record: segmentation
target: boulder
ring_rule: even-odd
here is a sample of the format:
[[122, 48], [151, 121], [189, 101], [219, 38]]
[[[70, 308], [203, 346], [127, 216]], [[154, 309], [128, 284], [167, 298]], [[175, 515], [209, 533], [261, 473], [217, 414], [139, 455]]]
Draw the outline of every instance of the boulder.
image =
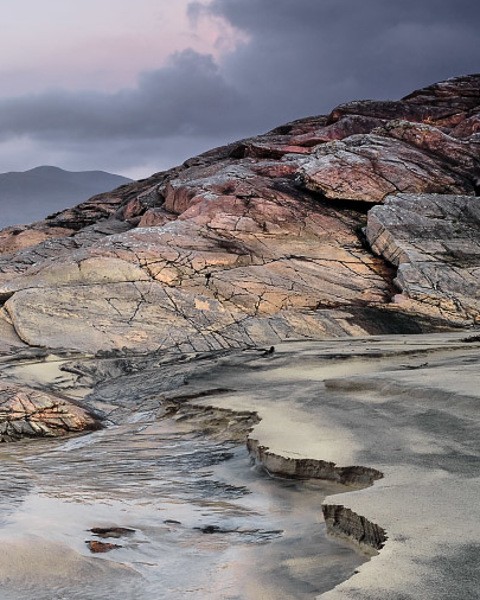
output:
[[76, 432], [97, 429], [99, 425], [96, 419], [85, 410], [68, 400], [53, 394], [10, 383], [0, 383], [0, 442], [8, 442], [27, 437], [56, 437]]

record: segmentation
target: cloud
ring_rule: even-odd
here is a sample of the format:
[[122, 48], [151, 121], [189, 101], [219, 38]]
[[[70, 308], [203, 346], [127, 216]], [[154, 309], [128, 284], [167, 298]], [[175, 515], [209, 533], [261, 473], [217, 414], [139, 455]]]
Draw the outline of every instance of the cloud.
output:
[[44, 93], [0, 100], [0, 138], [27, 135], [35, 139], [89, 141], [112, 139], [145, 139], [181, 135], [200, 136], [214, 131], [219, 134], [244, 127], [248, 112], [245, 108], [249, 101], [238, 90], [226, 83], [212, 57], [200, 54], [192, 50], [186, 50], [172, 55], [166, 67], [140, 75], [137, 87], [110, 94], [99, 92], [73, 92], [53, 90]]
[[341, 101], [364, 98], [397, 98], [417, 88], [451, 76], [475, 72], [480, 64], [480, 49], [477, 25], [480, 19], [480, 5], [477, 0], [409, 0], [390, 2], [382, 0], [227, 0], [215, 0], [201, 9], [198, 1], [189, 9], [223, 18], [249, 35], [250, 43], [242, 46], [223, 63], [227, 76], [252, 95], [254, 91], [261, 104], [275, 107], [273, 116], [280, 119], [328, 111]]
[[[340, 102], [364, 98], [397, 98], [415, 89], [448, 77], [477, 71], [480, 60], [477, 26], [480, 19], [480, 3], [476, 0], [403, 0], [399, 3], [379, 0], [217, 0], [190, 3], [187, 13], [200, 32], [212, 31], [224, 49], [217, 57], [190, 49], [175, 53], [162, 68], [146, 71], [139, 75], [136, 86], [112, 92], [51, 89], [45, 92], [0, 99], [0, 141], [28, 140], [36, 146], [64, 159], [62, 165], [69, 169], [76, 159], [81, 168], [111, 168], [129, 173], [159, 162], [159, 169], [175, 160], [180, 161], [210, 146], [263, 131], [292, 119], [328, 112]], [[235, 40], [233, 45], [224, 41], [233, 31]], [[102, 162], [85, 164], [97, 159]]]

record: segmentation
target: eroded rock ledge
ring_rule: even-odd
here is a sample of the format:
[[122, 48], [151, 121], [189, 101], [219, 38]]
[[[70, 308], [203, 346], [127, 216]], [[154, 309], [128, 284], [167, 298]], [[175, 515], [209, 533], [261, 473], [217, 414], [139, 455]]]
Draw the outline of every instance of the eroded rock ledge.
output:
[[[330, 480], [350, 486], [354, 489], [360, 489], [373, 485], [376, 480], [383, 478], [383, 474], [378, 470], [366, 467], [358, 466], [337, 467], [333, 462], [306, 458], [298, 458], [282, 456], [272, 452], [267, 448], [259, 444], [258, 441], [249, 437], [247, 441], [247, 448], [253, 460], [270, 474], [279, 477], [306, 479], [319, 479]], [[328, 533], [355, 545], [358, 549], [370, 555], [375, 555], [383, 546], [387, 538], [385, 530], [362, 516], [341, 505], [323, 504], [322, 509]]]
[[272, 452], [267, 448], [259, 444], [257, 440], [248, 437], [247, 447], [251, 457], [269, 473], [276, 476], [306, 479], [310, 478], [331, 480], [346, 485], [361, 488], [371, 485], [377, 480], [382, 478], [383, 474], [377, 470], [366, 467], [358, 466], [337, 467], [335, 463], [321, 460], [303, 458], [285, 457]]
[[[261, 420], [257, 412], [227, 409], [194, 402], [199, 398], [210, 398], [229, 391], [213, 389], [192, 395], [176, 396], [174, 400], [163, 401], [162, 407], [165, 412], [163, 418], [186, 421], [194, 425], [196, 432], [237, 442], [246, 440], [247, 449], [252, 460], [270, 475], [283, 478], [306, 479], [319, 479], [332, 481], [349, 486], [353, 491], [370, 486], [383, 477], [381, 472], [372, 468], [357, 466], [338, 467], [332, 462], [314, 459], [283, 456], [270, 451], [250, 435], [255, 427]], [[328, 533], [333, 536], [355, 545], [361, 552], [370, 555], [376, 555], [387, 539], [385, 530], [362, 516], [341, 505], [323, 504], [322, 509]]]
[[[480, 74], [451, 79], [420, 90], [399, 101], [360, 101], [338, 106], [331, 114], [294, 121], [263, 135], [240, 141], [188, 160], [179, 167], [95, 197], [74, 208], [52, 215], [33, 225], [9, 228], [0, 233], [0, 297], [5, 304], [0, 312], [0, 338], [4, 351], [26, 345], [94, 352], [124, 347], [137, 350], [203, 351], [273, 344], [292, 338], [318, 338], [377, 333], [420, 332], [453, 325], [469, 325], [478, 318], [476, 264], [462, 262], [460, 274], [450, 252], [437, 253], [435, 267], [409, 251], [408, 264], [397, 264], [383, 252], [372, 219], [383, 220], [377, 207], [366, 216], [371, 205], [387, 201], [386, 210], [393, 210], [392, 195], [411, 193], [422, 206], [429, 201], [426, 194], [442, 194], [442, 210], [453, 224], [459, 201], [467, 202], [474, 211], [480, 176]], [[473, 257], [477, 249], [467, 218], [454, 223], [463, 248], [453, 256]], [[425, 256], [430, 252], [412, 221], [405, 230]], [[367, 225], [367, 238], [381, 256], [375, 256], [365, 243], [361, 231]], [[395, 302], [395, 277], [407, 302]], [[398, 210], [407, 210], [403, 196]], [[387, 228], [396, 239], [399, 229]]]
[[356, 543], [363, 551], [373, 554], [377, 554], [383, 547], [387, 539], [386, 531], [381, 527], [373, 523], [364, 517], [359, 515], [342, 505], [323, 504], [322, 509], [327, 528], [329, 534], [347, 541]]

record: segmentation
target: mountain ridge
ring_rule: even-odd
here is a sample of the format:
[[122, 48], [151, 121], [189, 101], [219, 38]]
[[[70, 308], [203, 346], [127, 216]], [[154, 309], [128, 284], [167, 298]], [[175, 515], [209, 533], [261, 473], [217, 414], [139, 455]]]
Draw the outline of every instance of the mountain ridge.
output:
[[68, 171], [55, 166], [43, 165], [24, 171], [13, 171], [0, 173], [0, 201], [2, 208], [2, 213], [0, 217], [0, 226], [15, 225], [21, 222], [29, 222], [42, 217], [46, 214], [64, 210], [69, 205], [73, 205], [98, 193], [105, 192], [132, 181], [122, 176], [98, 170], [84, 171]]

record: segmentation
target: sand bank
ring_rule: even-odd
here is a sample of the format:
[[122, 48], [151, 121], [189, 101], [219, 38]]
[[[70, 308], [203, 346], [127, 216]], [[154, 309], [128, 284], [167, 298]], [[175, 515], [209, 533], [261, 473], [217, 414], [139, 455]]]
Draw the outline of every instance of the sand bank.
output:
[[[387, 540], [377, 556], [360, 567], [352, 578], [321, 596], [323, 600], [478, 598], [480, 545], [479, 541], [480, 447], [480, 342], [473, 334], [455, 333], [426, 336], [398, 336], [285, 344], [276, 348], [274, 353], [244, 364], [239, 360], [224, 359], [212, 384], [232, 388], [235, 392], [202, 400], [202, 404], [256, 411], [262, 419], [250, 435], [254, 447], [260, 446], [276, 457], [277, 472], [281, 473], [283, 464], [289, 474], [292, 461], [310, 459], [334, 463], [336, 470], [348, 467], [366, 467], [384, 475], [369, 488], [327, 497], [323, 507], [331, 517], [336, 510], [335, 533], [342, 533], [342, 514], [355, 514], [385, 531]], [[343, 534], [351, 533], [346, 518]]]

